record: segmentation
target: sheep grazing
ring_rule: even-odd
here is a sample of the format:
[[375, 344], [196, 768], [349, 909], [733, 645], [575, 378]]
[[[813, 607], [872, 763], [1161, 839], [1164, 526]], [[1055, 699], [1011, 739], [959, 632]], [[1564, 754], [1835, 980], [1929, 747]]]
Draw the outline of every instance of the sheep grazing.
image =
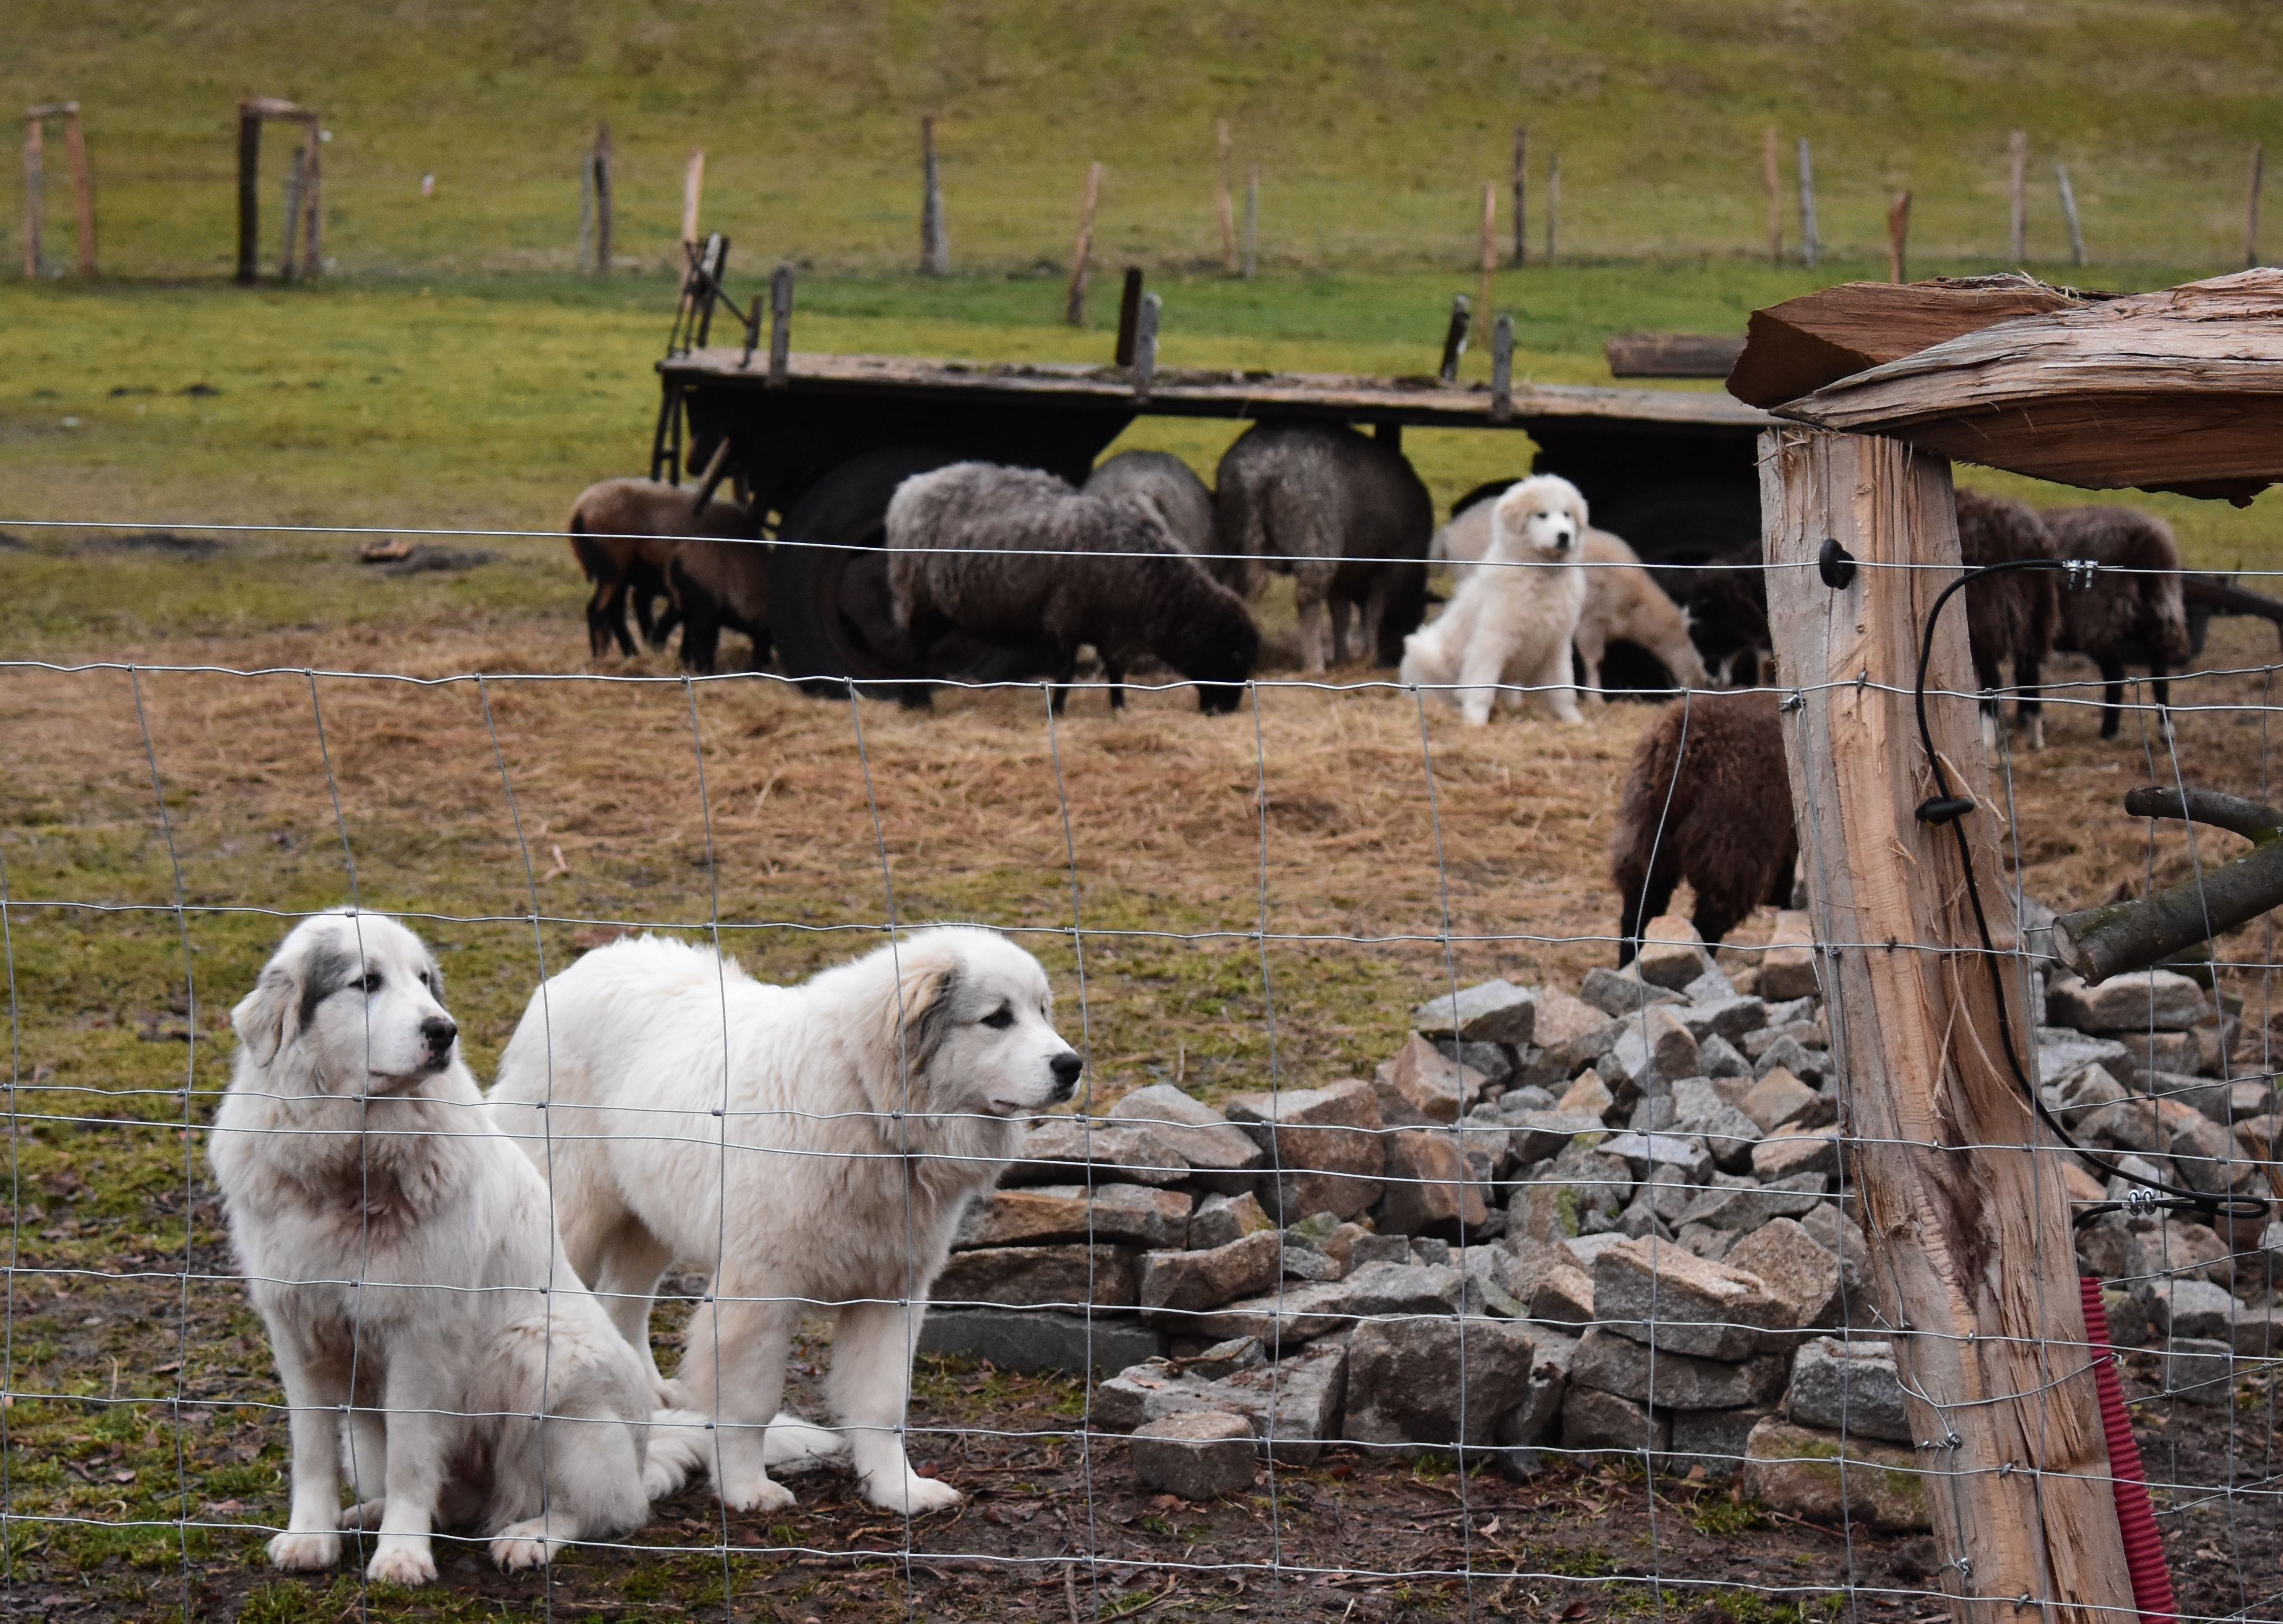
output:
[[1109, 679], [1112, 710], [1124, 707], [1124, 674], [1134, 657], [1148, 652], [1198, 683], [1199, 707], [1209, 714], [1235, 710], [1258, 652], [1258, 634], [1245, 604], [1173, 539], [1154, 504], [1138, 496], [1084, 493], [1049, 473], [964, 462], [909, 479], [896, 489], [887, 512], [888, 572], [896, 624], [908, 632], [923, 668], [936, 641], [953, 630], [999, 646], [1024, 648], [1051, 641], [1060, 655], [1051, 704], [1060, 713], [1082, 644], [1095, 647]]
[[[2120, 729], [2126, 665], [2147, 665], [2157, 706], [2170, 707], [2169, 671], [2186, 664], [2193, 652], [2182, 593], [2178, 547], [2168, 526], [2150, 514], [2121, 506], [2086, 506], [2049, 511], [2043, 516], [2061, 558], [2089, 558], [2104, 566], [2086, 589], [2064, 590], [2060, 597], [2061, 629], [2054, 646], [2093, 659], [2104, 680], [2101, 738], [2114, 738]], [[2111, 573], [2152, 570], [2162, 574]]]
[[[1994, 745], [2003, 715], [1995, 691], [2001, 687], [2001, 662], [2011, 659], [2016, 691], [2016, 721], [2030, 749], [2045, 747], [2040, 685], [2042, 665], [2053, 651], [2059, 618], [2055, 571], [2014, 570], [1968, 584], [1964, 592], [1970, 652], [1984, 696], [1982, 705], [1985, 744]], [[1969, 567], [2054, 557], [2053, 539], [2040, 516], [2018, 502], [1960, 489], [1954, 494], [1961, 561]]]
[[767, 624], [769, 548], [752, 541], [688, 541], [677, 545], [666, 570], [669, 592], [684, 621], [681, 655], [683, 664], [704, 675], [715, 670], [720, 634], [724, 628], [745, 634], [752, 641], [751, 668], [759, 669], [767, 662], [771, 650]]
[[[1580, 692], [1589, 705], [1605, 704], [1601, 671], [1609, 644], [1622, 640], [1640, 647], [1664, 665], [1677, 687], [1710, 688], [1712, 680], [1693, 641], [1689, 616], [1655, 582], [1628, 543], [1614, 534], [1588, 526], [1577, 555], [1585, 576], [1586, 594], [1573, 643], [1581, 666]], [[1483, 501], [1462, 506], [1430, 542], [1430, 559], [1449, 565], [1455, 580], [1462, 585], [1490, 543], [1493, 502]]]
[[[1294, 575], [1305, 671], [1321, 675], [1328, 665], [1327, 609], [1329, 621], [1329, 660], [1339, 664], [1357, 657], [1391, 666], [1401, 659], [1404, 638], [1422, 622], [1426, 602], [1425, 558], [1433, 528], [1433, 502], [1407, 462], [1391, 445], [1337, 425], [1274, 421], [1256, 426], [1236, 441], [1218, 465], [1216, 503], [1217, 550], [1229, 556], [1216, 572], [1250, 597], [1258, 597], [1270, 567]], [[1352, 644], [1347, 630], [1351, 608], [1360, 624]]]
[[[565, 526], [582, 575], [596, 585], [586, 609], [591, 653], [599, 659], [615, 641], [622, 655], [636, 652], [625, 617], [630, 597], [642, 633], [653, 648], [662, 647], [680, 615], [673, 600], [667, 573], [681, 536], [752, 537], [756, 532], [749, 509], [742, 504], [716, 500], [700, 515], [692, 514], [693, 491], [647, 479], [611, 479], [591, 485], [577, 498]], [[668, 614], [653, 623], [654, 600], [663, 595], [669, 598]]]
[[1189, 552], [1203, 555], [1213, 552], [1215, 543], [1213, 496], [1204, 482], [1180, 458], [1162, 451], [1134, 450], [1110, 457], [1095, 468], [1082, 488], [1089, 494], [1106, 496], [1122, 494], [1139, 496], [1154, 504], [1172, 536]]
[[1645, 922], [1666, 912], [1678, 883], [1686, 878], [1695, 894], [1694, 925], [1707, 943], [1716, 943], [1764, 901], [1784, 906], [1789, 900], [1798, 851], [1777, 696], [1766, 691], [1694, 694], [1667, 705], [1636, 746], [1624, 787], [1612, 847], [1611, 878], [1621, 902], [1619, 965], [1632, 961]]

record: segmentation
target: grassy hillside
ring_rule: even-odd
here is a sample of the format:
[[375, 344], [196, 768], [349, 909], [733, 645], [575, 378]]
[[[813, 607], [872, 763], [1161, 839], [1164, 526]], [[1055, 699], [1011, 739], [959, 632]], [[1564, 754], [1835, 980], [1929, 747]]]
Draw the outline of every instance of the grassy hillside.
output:
[[[316, 13], [288, 0], [16, 0], [0, 39], [0, 106], [76, 95], [88, 105], [107, 268], [127, 275], [204, 275], [224, 269], [232, 240], [232, 103], [246, 92], [289, 96], [322, 109], [335, 137], [326, 149], [329, 252], [350, 272], [565, 268], [578, 214], [576, 157], [599, 119], [612, 121], [621, 158], [619, 244], [631, 263], [658, 264], [678, 230], [681, 165], [693, 144], [708, 150], [707, 222], [737, 238], [745, 263], [784, 256], [874, 272], [907, 263], [916, 244], [916, 118], [940, 116], [954, 256], [963, 267], [1014, 269], [1064, 259], [1085, 161], [1108, 163], [1102, 249], [1167, 267], [1219, 258], [1210, 201], [1215, 119], [1231, 121], [1240, 164], [1262, 168], [1262, 256], [1271, 267], [1385, 267], [1469, 261], [1483, 180], [1506, 175], [1512, 126], [1527, 122], [1537, 154], [1562, 154], [1564, 250], [1584, 257], [1730, 255], [1765, 241], [1758, 156], [1765, 127], [1815, 141], [1824, 239], [1864, 253], [1878, 243], [1890, 192], [1913, 190], [1916, 240], [1931, 256], [1989, 259], [2005, 252], [2005, 145], [2014, 127], [2032, 135], [2032, 261], [2053, 264], [2066, 252], [2050, 166], [2069, 163], [2096, 265], [2140, 261], [2229, 269], [2240, 256], [2246, 152], [2255, 139], [2283, 150], [2283, 12], [2254, 0], [1997, 0], [1936, 8], [1893, 0], [1448, 0], [1438, 5], [1197, 3], [1135, 5], [858, 0], [752, 8], [713, 0], [358, 0]], [[291, 134], [274, 128], [263, 190], [272, 227]], [[21, 252], [12, 180], [0, 204], [11, 272]]]

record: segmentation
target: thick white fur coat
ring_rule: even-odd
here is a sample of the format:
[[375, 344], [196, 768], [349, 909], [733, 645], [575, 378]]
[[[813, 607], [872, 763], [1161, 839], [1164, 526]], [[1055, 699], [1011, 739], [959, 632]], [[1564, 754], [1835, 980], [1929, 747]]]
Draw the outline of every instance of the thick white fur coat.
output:
[[1486, 724], [1494, 705], [1520, 706], [1523, 690], [1539, 690], [1555, 717], [1569, 723], [1580, 722], [1570, 654], [1585, 600], [1586, 582], [1576, 562], [1578, 546], [1587, 527], [1586, 503], [1573, 485], [1555, 476], [1543, 475], [1522, 481], [1500, 495], [1492, 506], [1491, 541], [1479, 566], [1469, 573], [1439, 618], [1406, 638], [1400, 680], [1422, 686], [1440, 703], [1456, 705], [1469, 725]]

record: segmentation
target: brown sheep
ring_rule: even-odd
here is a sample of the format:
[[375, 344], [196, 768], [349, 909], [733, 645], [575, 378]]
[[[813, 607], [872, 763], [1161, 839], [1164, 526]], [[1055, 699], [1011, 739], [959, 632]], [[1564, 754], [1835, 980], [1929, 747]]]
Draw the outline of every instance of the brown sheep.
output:
[[1611, 878], [1621, 902], [1619, 964], [1634, 958], [1644, 924], [1665, 912], [1679, 882], [1685, 878], [1695, 893], [1694, 925], [1707, 943], [1716, 943], [1762, 902], [1788, 903], [1798, 850], [1776, 694], [1765, 691], [1699, 693], [1668, 704], [1638, 743], [1625, 780], [1613, 841]]
[[[2169, 671], [2190, 660], [2192, 646], [2183, 599], [2178, 545], [2167, 524], [2150, 514], [2121, 506], [2101, 505], [2051, 510], [2044, 517], [2063, 558], [2091, 558], [2104, 566], [2086, 589], [2064, 590], [2060, 598], [2061, 627], [2055, 647], [2092, 658], [2104, 678], [2101, 737], [2109, 739], [2120, 730], [2125, 666], [2143, 663], [2150, 669], [2154, 696], [2159, 707], [2170, 707]], [[2111, 571], [2163, 571], [2151, 575]]]
[[769, 547], [756, 541], [685, 541], [675, 546], [667, 570], [667, 589], [684, 621], [681, 657], [684, 665], [704, 675], [715, 670], [719, 637], [723, 628], [746, 634], [752, 644], [751, 668], [759, 669], [767, 664], [772, 649], [767, 625]]
[[[2056, 571], [2012, 570], [1968, 585], [1964, 592], [1970, 654], [1984, 696], [1982, 704], [1985, 742], [1994, 745], [2003, 712], [1996, 691], [2002, 687], [2001, 662], [2010, 659], [2014, 668], [2017, 722], [2030, 749], [2045, 747], [2040, 684], [2042, 666], [2053, 649], [2059, 618]], [[1968, 567], [2055, 557], [2052, 536], [2036, 511], [2015, 501], [1961, 489], [1954, 493], [1961, 560]]]
[[[631, 597], [641, 631], [653, 648], [663, 646], [679, 617], [668, 580], [668, 568], [681, 536], [697, 535], [728, 537], [752, 536], [756, 529], [745, 505], [716, 499], [701, 517], [692, 515], [693, 490], [642, 479], [609, 479], [588, 487], [576, 500], [565, 527], [583, 576], [596, 584], [586, 610], [592, 655], [600, 658], [615, 641], [622, 655], [633, 656], [636, 647], [626, 623], [627, 601]], [[662, 595], [669, 597], [668, 614], [653, 624], [653, 601]]]

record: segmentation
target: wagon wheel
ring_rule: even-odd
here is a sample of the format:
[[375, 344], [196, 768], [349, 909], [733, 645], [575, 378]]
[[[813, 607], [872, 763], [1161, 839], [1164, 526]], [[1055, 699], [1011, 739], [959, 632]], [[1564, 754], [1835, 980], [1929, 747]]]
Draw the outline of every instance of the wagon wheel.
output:
[[863, 453], [838, 465], [809, 488], [784, 515], [779, 538], [811, 544], [773, 548], [769, 580], [769, 632], [785, 671], [816, 693], [841, 692], [844, 679], [881, 684], [865, 691], [885, 699], [903, 692], [896, 680], [931, 677], [968, 681], [1007, 681], [1047, 672], [1050, 656], [1039, 651], [1008, 651], [952, 636], [939, 641], [930, 669], [921, 669], [906, 636], [894, 625], [884, 552], [884, 516], [890, 498], [904, 479], [959, 460], [954, 454], [929, 448], [902, 446]]

